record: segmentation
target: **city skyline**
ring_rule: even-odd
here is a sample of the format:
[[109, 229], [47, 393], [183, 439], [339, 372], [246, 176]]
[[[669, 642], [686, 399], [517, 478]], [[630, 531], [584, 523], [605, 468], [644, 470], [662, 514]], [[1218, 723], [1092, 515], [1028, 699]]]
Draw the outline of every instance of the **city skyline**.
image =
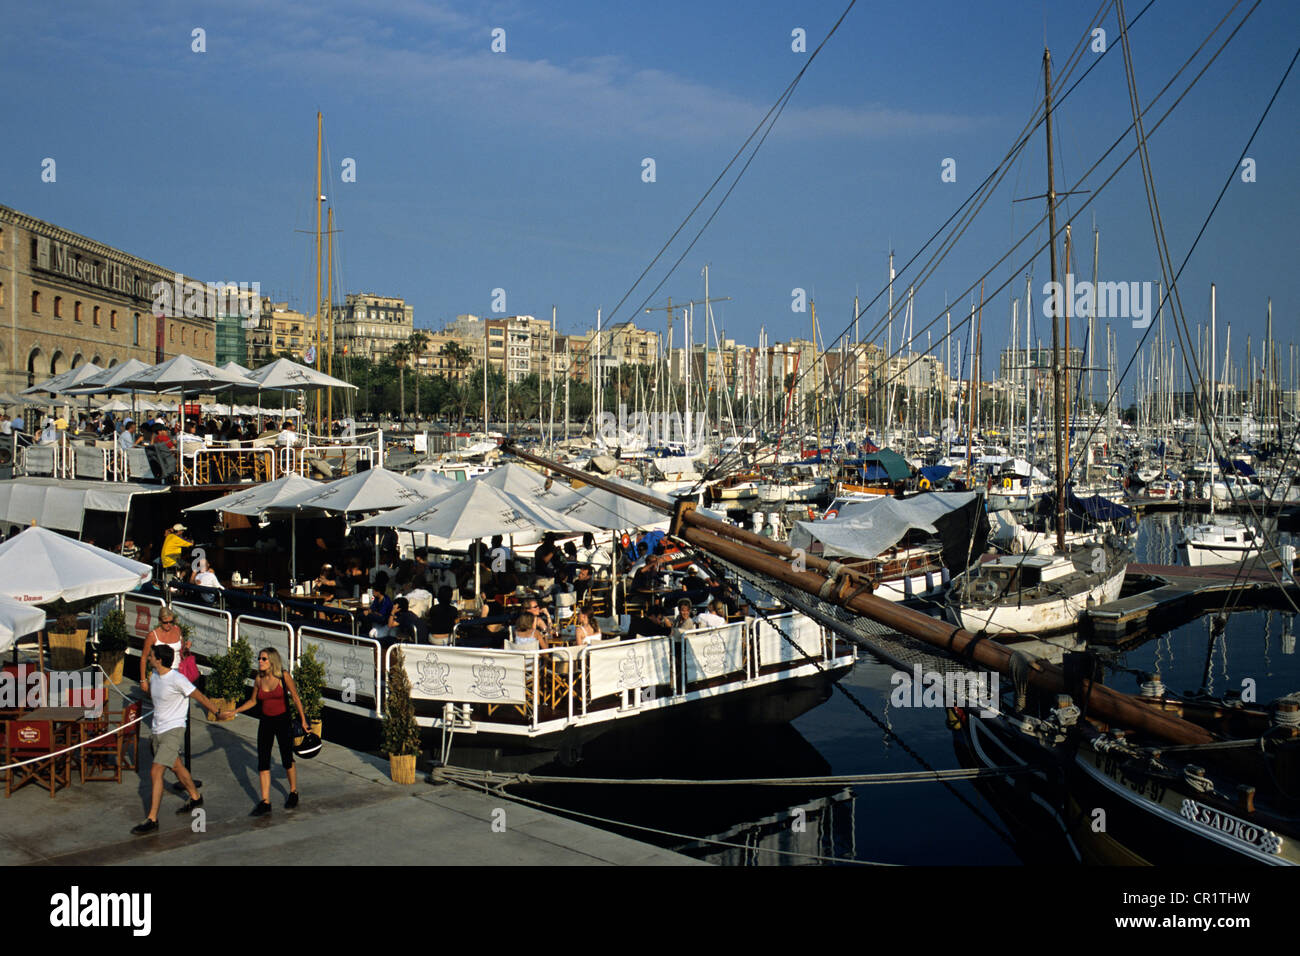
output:
[[[33, 11], [16, 12], [5, 49], [11, 99], [43, 102], [18, 148], [0, 158], [8, 206], [200, 278], [260, 281], [268, 295], [314, 310], [314, 268], [313, 209], [315, 111], [325, 111], [327, 193], [336, 215], [336, 294], [359, 289], [402, 297], [414, 307], [416, 328], [440, 329], [460, 314], [556, 316], [564, 334], [624, 321], [663, 333], [663, 315], [639, 310], [704, 297], [700, 268], [709, 263], [718, 332], [753, 346], [763, 326], [771, 339], [811, 338], [811, 314], [790, 311], [796, 289], [815, 302], [823, 340], [848, 326], [855, 292], [864, 306], [883, 288], [891, 245], [899, 270], [993, 167], [1040, 98], [1044, 31], [1061, 70], [1088, 22], [1070, 5], [996, 4], [975, 23], [961, 4], [931, 3], [923, 16], [855, 7], [819, 54], [740, 185], [700, 241], [657, 293], [664, 263], [615, 310], [651, 258], [834, 24], [844, 4], [758, 4], [736, 11], [671, 4], [619, 12], [576, 2], [544, 16], [510, 4], [452, 5], [390, 2], [368, 7], [229, 4], [218, 14], [141, 3], [107, 25], [68, 15], [53, 26]], [[1178, 266], [1282, 73], [1300, 20], [1294, 10], [1263, 5], [1149, 143], [1173, 261]], [[1288, 81], [1254, 144], [1255, 182], [1235, 181], [1179, 283], [1189, 323], [1206, 321], [1210, 281], [1218, 285], [1220, 325], [1260, 340], [1269, 295], [1280, 340], [1294, 327], [1300, 280], [1285, 266], [1287, 213], [1300, 197], [1286, 164], [1298, 134], [1280, 118], [1295, 114], [1296, 95]], [[999, 194], [916, 298], [914, 325], [922, 349], [925, 327], [1041, 215], [1046, 179], [1040, 129]], [[1091, 279], [1093, 213], [1101, 233], [1101, 279], [1154, 284], [1159, 274], [1138, 165], [1132, 161], [1075, 223], [1076, 275]], [[1129, 122], [1121, 54], [1113, 16], [1105, 23], [1111, 52], [1056, 112], [1058, 191], [1065, 191]], [[1155, 4], [1131, 33], [1140, 96], [1145, 105], [1227, 8], [1205, 4], [1173, 11]], [[1009, 293], [1024, 295], [1023, 276], [984, 305], [984, 363], [991, 368], [1008, 337]], [[1033, 264], [1037, 342], [1051, 334], [1040, 308], [1049, 271], [1044, 253]], [[1134, 352], [1140, 333], [1122, 319], [1114, 324], [1122, 356]], [[967, 314], [976, 290], [952, 303], [954, 325]], [[886, 310], [882, 299], [862, 319], [864, 334]], [[38, 48], [61, 66], [56, 76], [40, 69]], [[1089, 198], [1082, 194], [1062, 200], [1062, 219]], [[896, 314], [913, 273], [895, 282]], [[46, 158], [56, 162], [55, 181], [43, 181]], [[351, 159], [355, 182], [339, 181]], [[956, 182], [942, 178], [950, 158]]]

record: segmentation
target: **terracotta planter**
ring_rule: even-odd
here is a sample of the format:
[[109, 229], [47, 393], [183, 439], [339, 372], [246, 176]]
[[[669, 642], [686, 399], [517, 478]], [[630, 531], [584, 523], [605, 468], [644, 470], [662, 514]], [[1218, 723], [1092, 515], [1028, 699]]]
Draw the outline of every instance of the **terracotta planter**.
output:
[[390, 755], [390, 774], [394, 782], [400, 784], [415, 784], [415, 772], [417, 755], [411, 754], [409, 755]]
[[99, 655], [99, 662], [101, 667], [107, 675], [109, 681], [115, 685], [121, 684], [124, 674], [125, 651], [102, 651]]
[[86, 642], [88, 629], [79, 629], [70, 633], [47, 632], [47, 640], [49, 649], [51, 670], [79, 670], [85, 663]]

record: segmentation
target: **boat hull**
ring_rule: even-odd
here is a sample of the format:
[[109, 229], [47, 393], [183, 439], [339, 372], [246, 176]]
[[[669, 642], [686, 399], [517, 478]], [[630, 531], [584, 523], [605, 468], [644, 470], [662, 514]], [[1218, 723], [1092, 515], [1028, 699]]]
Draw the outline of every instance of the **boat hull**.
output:
[[993, 636], [1007, 637], [1061, 632], [1077, 629], [1080, 619], [1089, 607], [1117, 600], [1121, 591], [1126, 570], [1122, 568], [1117, 572], [1086, 590], [1067, 597], [1030, 601], [1019, 604], [999, 604], [988, 607], [948, 605], [949, 617], [953, 622], [974, 633], [983, 632]]

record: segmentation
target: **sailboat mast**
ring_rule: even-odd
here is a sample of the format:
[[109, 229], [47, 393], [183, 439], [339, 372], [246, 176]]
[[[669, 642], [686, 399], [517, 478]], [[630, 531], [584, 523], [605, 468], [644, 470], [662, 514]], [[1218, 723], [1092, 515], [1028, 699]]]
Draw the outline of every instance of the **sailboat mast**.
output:
[[1058, 292], [1052, 303], [1052, 363], [1057, 505], [1056, 524], [1058, 549], [1065, 551], [1065, 497], [1064, 493], [1065, 473], [1064, 450], [1061, 429], [1064, 420], [1062, 378], [1060, 347], [1060, 318], [1062, 291], [1058, 281], [1055, 239], [1056, 225], [1053, 143], [1052, 139], [1051, 60], [1050, 49], [1044, 49], [1045, 98], [1048, 180], [1047, 202], [1049, 222], [1049, 255], [1052, 289]]
[[[328, 237], [326, 299], [328, 311], [328, 320], [327, 325], [328, 331], [327, 374], [333, 376], [334, 327], [332, 301], [332, 237], [334, 233], [332, 206], [327, 210], [327, 233]], [[327, 413], [326, 420], [332, 425], [333, 421], [332, 406], [332, 387], [326, 389], [327, 403]]]
[[[315, 368], [320, 371], [320, 354], [322, 350], [322, 282], [322, 212], [321, 208], [324, 198], [322, 194], [322, 149], [323, 115], [318, 110], [317, 119], [316, 160], [316, 176], [314, 202], [316, 213], [315, 241], [316, 245], [316, 303]], [[319, 389], [316, 394], [316, 431], [321, 432], [321, 399]]]

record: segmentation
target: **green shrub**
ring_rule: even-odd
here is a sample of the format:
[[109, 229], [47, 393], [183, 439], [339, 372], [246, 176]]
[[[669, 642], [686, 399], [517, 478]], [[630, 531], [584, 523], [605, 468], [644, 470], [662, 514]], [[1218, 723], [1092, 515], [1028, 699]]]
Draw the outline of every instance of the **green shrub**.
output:
[[101, 622], [99, 630], [99, 648], [101, 652], [123, 652], [127, 650], [130, 636], [123, 611], [116, 609], [107, 614]]
[[320, 720], [323, 708], [322, 696], [326, 678], [325, 668], [316, 657], [317, 646], [309, 643], [300, 656], [299, 664], [294, 668], [293, 675], [306, 717], [309, 722]]
[[404, 656], [399, 646], [394, 648], [387, 677], [387, 690], [385, 712], [383, 721], [384, 753], [390, 756], [418, 755], [421, 749], [420, 734], [411, 700], [411, 685], [405, 667]]
[[213, 657], [211, 663], [211, 670], [206, 680], [206, 693], [210, 697], [242, 703], [246, 696], [246, 686], [252, 670], [253, 650], [246, 639], [241, 638], [234, 643], [226, 654]]

